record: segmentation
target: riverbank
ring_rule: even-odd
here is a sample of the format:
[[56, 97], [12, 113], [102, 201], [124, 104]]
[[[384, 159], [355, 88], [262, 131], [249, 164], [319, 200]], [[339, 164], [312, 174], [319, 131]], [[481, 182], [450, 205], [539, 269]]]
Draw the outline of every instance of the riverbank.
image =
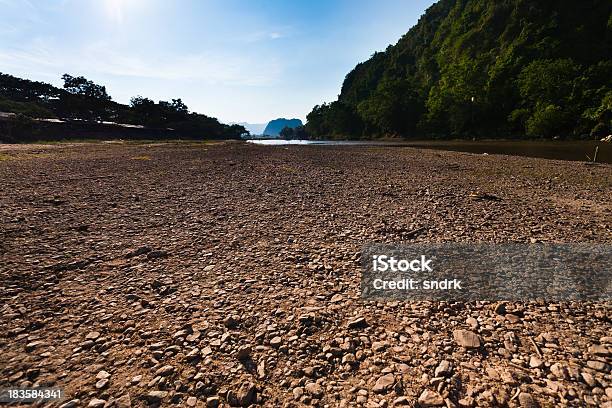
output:
[[[0, 278], [1, 284], [0, 385], [49, 384], [64, 388], [67, 398], [85, 406], [94, 400], [131, 402], [132, 406], [223, 403], [275, 406], [388, 406], [421, 403], [461, 406], [488, 405], [611, 406], [612, 396], [609, 380], [612, 306], [608, 303], [496, 303], [378, 302], [361, 300], [359, 251], [367, 242], [579, 242], [612, 243], [611, 166], [497, 155], [483, 155], [402, 147], [288, 146], [276, 147], [237, 143], [201, 144], [105, 144], [101, 143], [19, 149], [3, 146], [0, 164]], [[479, 348], [466, 343], [465, 330], [478, 337]]]
[[563, 141], [511, 140], [404, 140], [400, 139], [376, 140], [293, 140], [271, 139], [247, 140], [251, 143], [265, 145], [291, 145], [352, 146], [377, 146], [400, 147], [415, 147], [423, 149], [446, 150], [482, 154], [497, 154], [571, 161], [592, 162], [612, 164], [612, 143], [601, 141]]

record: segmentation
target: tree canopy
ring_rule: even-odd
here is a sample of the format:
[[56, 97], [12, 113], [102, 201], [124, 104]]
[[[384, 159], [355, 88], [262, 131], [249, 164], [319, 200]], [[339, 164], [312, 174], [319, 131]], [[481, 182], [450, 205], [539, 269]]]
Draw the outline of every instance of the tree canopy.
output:
[[129, 105], [117, 103], [107, 94], [106, 87], [95, 83], [82, 76], [62, 75], [64, 83], [62, 89], [46, 83], [27, 80], [0, 73], [0, 111], [17, 113], [33, 118], [58, 118], [69, 120], [99, 122], [103, 121], [137, 125], [160, 129], [173, 128], [177, 136], [186, 138], [237, 139], [248, 133], [245, 128], [239, 125], [224, 125], [215, 118], [191, 111], [180, 98], [155, 102], [148, 98], [140, 96], [133, 97]]
[[511, 136], [544, 137], [598, 137], [612, 132], [610, 93], [612, 89], [612, 3], [608, 0], [544, 0], [536, 2], [525, 0], [440, 0], [428, 9], [416, 25], [395, 44], [360, 64], [347, 74], [337, 101], [315, 106], [308, 116], [307, 130], [312, 138], [363, 138], [392, 135], [407, 137], [507, 137]]

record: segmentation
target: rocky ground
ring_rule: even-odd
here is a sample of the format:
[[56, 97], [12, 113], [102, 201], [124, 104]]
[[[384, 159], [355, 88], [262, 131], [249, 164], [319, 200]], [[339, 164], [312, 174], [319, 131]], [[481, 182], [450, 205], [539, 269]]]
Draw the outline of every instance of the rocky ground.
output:
[[160, 406], [302, 406], [339, 407], [454, 406], [593, 406], [612, 407], [612, 331], [610, 303], [505, 303], [375, 302], [359, 298], [360, 248], [367, 242], [612, 242], [612, 166], [500, 156], [385, 147], [265, 147], [239, 143], [215, 144], [98, 144], [12, 149], [4, 145], [0, 157], [0, 386], [62, 386], [67, 398], [50, 406], [127, 407]]

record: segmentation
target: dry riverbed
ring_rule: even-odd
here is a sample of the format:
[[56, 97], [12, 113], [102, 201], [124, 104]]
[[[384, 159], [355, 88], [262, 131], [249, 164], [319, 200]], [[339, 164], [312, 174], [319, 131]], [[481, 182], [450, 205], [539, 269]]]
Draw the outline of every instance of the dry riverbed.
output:
[[81, 144], [23, 147], [1, 146], [0, 164], [0, 387], [49, 385], [64, 388], [66, 400], [50, 405], [102, 407], [179, 406], [326, 406], [331, 407], [458, 406], [612, 406], [612, 305], [608, 303], [504, 303], [375, 302], [359, 298], [360, 250], [367, 242], [612, 242], [612, 166], [407, 148], [306, 146], [268, 147], [240, 143], [184, 144]]

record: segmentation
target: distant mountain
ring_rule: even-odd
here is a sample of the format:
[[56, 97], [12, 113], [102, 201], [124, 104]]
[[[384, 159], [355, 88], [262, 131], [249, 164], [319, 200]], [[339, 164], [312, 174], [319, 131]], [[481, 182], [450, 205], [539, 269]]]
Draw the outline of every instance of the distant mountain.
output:
[[292, 128], [296, 128], [303, 125], [301, 119], [290, 119], [280, 118], [271, 121], [268, 123], [263, 132], [263, 135], [270, 136], [278, 137], [282, 129], [286, 127]]
[[346, 77], [337, 101], [316, 106], [307, 117], [306, 130], [312, 138], [362, 138], [394, 135], [408, 137], [501, 137], [526, 136], [530, 138], [574, 137], [599, 138], [612, 132], [612, 2], [608, 0], [439, 0], [426, 11], [417, 24], [394, 45], [381, 52], [374, 53], [370, 59], [357, 65]]
[[262, 135], [266, 125], [265, 123], [261, 124], [255, 124], [244, 122], [234, 122], [229, 124], [235, 124], [240, 125], [247, 129], [250, 133], [252, 135]]

